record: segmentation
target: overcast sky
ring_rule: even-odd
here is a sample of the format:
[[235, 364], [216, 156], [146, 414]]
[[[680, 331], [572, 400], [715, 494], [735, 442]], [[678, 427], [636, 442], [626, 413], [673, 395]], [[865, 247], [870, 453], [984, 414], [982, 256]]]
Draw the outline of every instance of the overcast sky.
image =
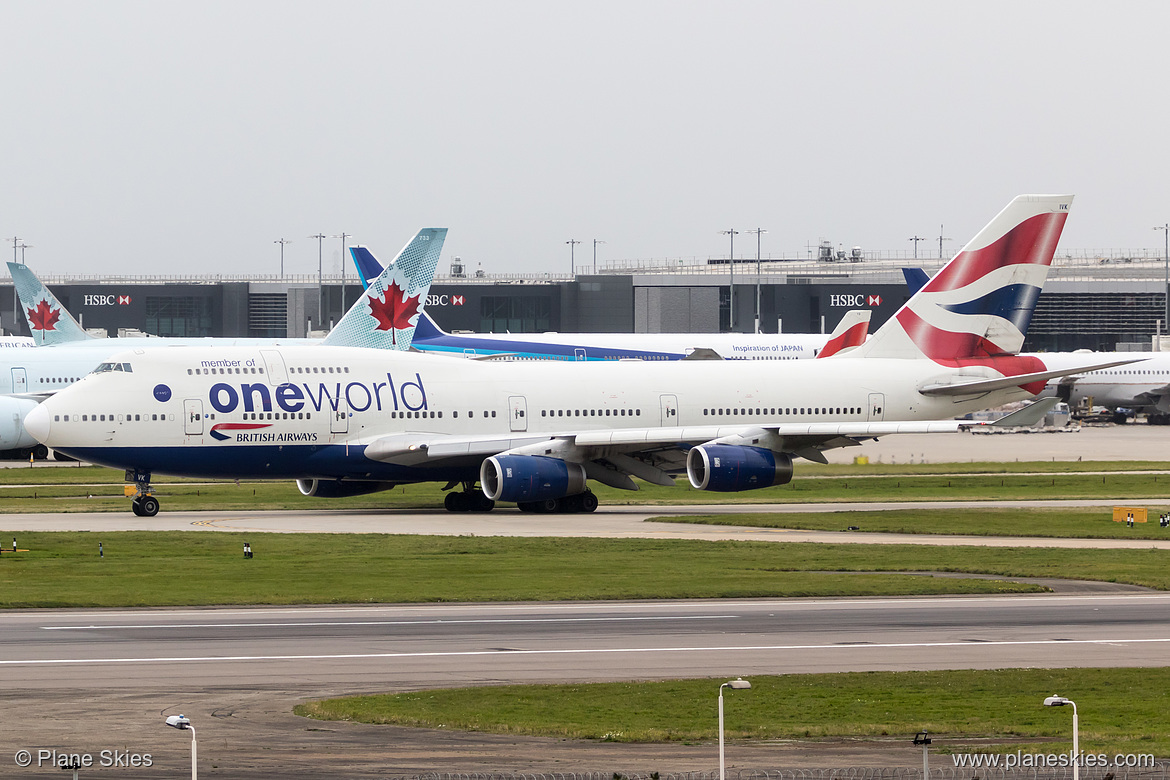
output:
[[[5, 1], [0, 68], [0, 235], [24, 239], [29, 266], [46, 273], [276, 273], [283, 236], [288, 273], [317, 273], [317, 242], [308, 235], [349, 233], [379, 255], [392, 256], [420, 226], [449, 227], [443, 270], [451, 254], [490, 273], [568, 272], [571, 237], [581, 266], [591, 261], [592, 239], [602, 239], [599, 260], [726, 254], [725, 228], [765, 228], [764, 253], [802, 253], [821, 238], [869, 249], [910, 250], [913, 234], [932, 238], [920, 251], [937, 254], [940, 224], [953, 252], [1018, 192], [1073, 192], [1077, 196], [1061, 248], [1162, 247], [1164, 237], [1150, 228], [1170, 220], [1167, 149], [1170, 138], [1170, 4], [1163, 2], [641, 2], [637, 0], [572, 2], [305, 2]], [[340, 239], [325, 241], [326, 268], [340, 257]], [[754, 254], [754, 238], [740, 236], [736, 248]]]

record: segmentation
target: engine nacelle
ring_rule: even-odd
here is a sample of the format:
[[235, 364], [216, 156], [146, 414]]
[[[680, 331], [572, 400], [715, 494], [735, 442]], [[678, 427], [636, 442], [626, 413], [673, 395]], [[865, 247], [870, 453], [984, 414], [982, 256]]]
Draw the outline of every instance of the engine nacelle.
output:
[[484, 495], [494, 501], [525, 502], [556, 499], [585, 492], [586, 476], [582, 465], [548, 457], [520, 455], [501, 455], [488, 458], [481, 464], [480, 481]]
[[362, 495], [393, 489], [397, 483], [387, 482], [372, 482], [312, 479], [298, 479], [296, 482], [298, 489], [302, 495], [315, 497], [332, 498]]
[[26, 431], [23, 424], [24, 417], [39, 404], [33, 399], [4, 396], [0, 398], [0, 450], [8, 450], [34, 446], [38, 441]]
[[722, 492], [735, 492], [786, 484], [791, 481], [793, 474], [793, 464], [790, 456], [765, 449], [730, 445], [708, 444], [690, 449], [687, 458], [687, 472], [690, 483], [695, 489]]

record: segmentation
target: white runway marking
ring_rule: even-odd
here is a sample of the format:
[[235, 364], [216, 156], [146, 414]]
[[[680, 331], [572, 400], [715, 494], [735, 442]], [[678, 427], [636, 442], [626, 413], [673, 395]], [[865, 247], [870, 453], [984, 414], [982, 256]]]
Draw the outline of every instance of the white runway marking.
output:
[[0, 660], [0, 666], [31, 665], [125, 664], [215, 662], [337, 660], [411, 658], [441, 658], [486, 656], [623, 654], [646, 653], [737, 652], [823, 650], [912, 649], [997, 646], [1092, 645], [1108, 646], [1159, 643], [1170, 643], [1170, 637], [1145, 639], [986, 641], [804, 645], [783, 645], [708, 647], [668, 647], [528, 650], [498, 650], [435, 652], [416, 652], [304, 655], [248, 656], [210, 656], [74, 659]]
[[428, 625], [497, 624], [535, 624], [644, 621], [733, 619], [743, 617], [738, 615], [708, 615], [704, 616], [656, 616], [553, 618], [445, 619], [422, 620], [373, 621], [266, 622], [240, 623], [109, 625], [41, 626], [42, 630], [126, 630], [149, 629], [192, 629], [279, 627], [297, 627], [393, 626]]

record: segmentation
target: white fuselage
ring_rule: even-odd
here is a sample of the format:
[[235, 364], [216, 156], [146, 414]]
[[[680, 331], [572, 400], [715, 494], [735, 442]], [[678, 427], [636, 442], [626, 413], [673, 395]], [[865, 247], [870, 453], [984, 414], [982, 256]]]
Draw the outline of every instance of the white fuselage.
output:
[[41, 441], [74, 456], [116, 467], [192, 475], [288, 478], [354, 476], [409, 481], [433, 478], [362, 458], [363, 448], [387, 436], [501, 436], [607, 430], [640, 431], [691, 426], [735, 429], [776, 423], [940, 420], [1030, 395], [1017, 387], [964, 399], [920, 394], [916, 388], [953, 378], [958, 372], [925, 360], [847, 358], [777, 363], [712, 361], [557, 363], [486, 363], [379, 350], [290, 346], [270, 349], [239, 348], [144, 350], [112, 357], [126, 368], [94, 374], [43, 402]]
[[[1035, 355], [1043, 360], [1052, 369], [1078, 366], [1103, 357], [1141, 361], [1129, 365], [1088, 372], [1079, 375], [1071, 385], [1068, 402], [1077, 406], [1091, 398], [1094, 404], [1114, 409], [1121, 408], [1150, 411], [1165, 414], [1170, 413], [1170, 353], [1151, 352], [1081, 353], [1039, 353]], [[1054, 379], [1047, 383], [1040, 397], [1056, 397], [1062, 380]]]

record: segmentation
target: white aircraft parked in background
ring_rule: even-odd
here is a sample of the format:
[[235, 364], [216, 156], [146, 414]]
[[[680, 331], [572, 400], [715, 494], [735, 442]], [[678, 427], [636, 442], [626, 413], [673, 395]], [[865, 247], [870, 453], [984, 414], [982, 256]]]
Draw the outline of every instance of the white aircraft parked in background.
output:
[[[786, 360], [832, 356], [859, 346], [868, 334], [871, 311], [854, 310], [846, 313], [831, 334], [659, 333], [536, 333], [510, 334], [449, 333], [440, 328], [425, 312], [420, 317], [413, 343], [415, 349], [426, 352], [438, 352], [473, 358], [494, 358], [512, 360], [554, 360], [577, 361], [638, 359], [647, 360], [710, 359], [764, 360]], [[373, 254], [365, 247], [352, 247], [350, 251], [364, 285], [381, 274], [383, 267]]]
[[[35, 440], [23, 427], [23, 417], [44, 398], [74, 383], [119, 352], [138, 347], [246, 346], [271, 347], [299, 343], [317, 343], [303, 339], [191, 338], [134, 337], [114, 339], [95, 338], [88, 334], [25, 264], [9, 262], [8, 267], [36, 342], [43, 345], [30, 349], [0, 349], [0, 454], [44, 457], [46, 448]], [[412, 300], [425, 296], [429, 289], [447, 232], [447, 228], [428, 228], [420, 231], [406, 245], [396, 258], [400, 296]], [[416, 321], [416, 313], [398, 309], [395, 315], [393, 349], [408, 349]]]
[[395, 316], [383, 296], [392, 267], [359, 299], [323, 345], [256, 348], [224, 347], [127, 351], [30, 412], [24, 425], [41, 441], [73, 457], [126, 470], [138, 486], [134, 512], [152, 516], [160, 506], [149, 485], [152, 472], [201, 477], [295, 479], [304, 494], [329, 497], [375, 492], [402, 483], [439, 480], [465, 489], [447, 496], [448, 510], [486, 510], [502, 499], [534, 511], [591, 511], [598, 505], [586, 479], [635, 490], [631, 476], [667, 486], [683, 471], [697, 490], [737, 491], [788, 483], [795, 457], [824, 461], [823, 451], [887, 434], [953, 431], [972, 424], [937, 420], [1031, 396], [1051, 377], [1071, 373], [1016, 354], [1025, 336], [1015, 323], [1026, 321], [1046, 276], [1072, 197], [1020, 196], [1003, 211], [864, 345], [848, 355], [823, 360], [739, 361], [504, 362], [463, 360], [329, 345], [339, 331], [361, 339], [383, 338]]

